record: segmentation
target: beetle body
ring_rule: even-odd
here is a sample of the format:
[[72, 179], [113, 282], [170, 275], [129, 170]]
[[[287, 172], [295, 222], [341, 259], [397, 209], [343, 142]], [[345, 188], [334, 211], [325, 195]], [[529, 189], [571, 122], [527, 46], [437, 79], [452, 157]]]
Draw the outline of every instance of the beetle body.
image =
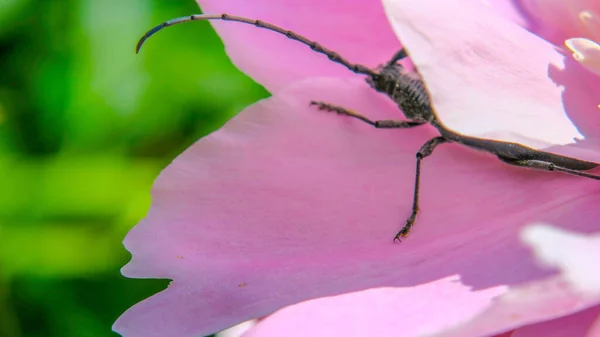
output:
[[403, 67], [400, 64], [394, 63], [382, 67], [378, 73], [369, 76], [366, 81], [373, 89], [386, 95], [396, 103], [407, 119], [415, 121], [420, 121], [434, 124], [437, 119], [432, 109], [429, 95], [419, 74], [412, 72], [405, 72]]
[[369, 75], [366, 81], [373, 89], [386, 95], [397, 104], [407, 119], [417, 122], [426, 122], [438, 129], [441, 135], [450, 142], [456, 142], [474, 149], [495, 154], [503, 161], [510, 164], [515, 161], [531, 160], [551, 162], [559, 166], [574, 170], [588, 170], [598, 167], [600, 164], [542, 151], [517, 143], [486, 139], [463, 135], [447, 128], [440, 122], [431, 105], [431, 100], [422, 79], [418, 73], [404, 71], [402, 65], [395, 63], [391, 63], [380, 68], [379, 73]]

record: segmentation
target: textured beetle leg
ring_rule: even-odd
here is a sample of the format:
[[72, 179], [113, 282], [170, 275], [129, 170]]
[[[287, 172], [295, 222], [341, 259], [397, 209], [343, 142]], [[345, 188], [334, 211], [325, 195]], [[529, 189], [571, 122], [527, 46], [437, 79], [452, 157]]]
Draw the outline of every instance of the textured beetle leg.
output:
[[588, 173], [559, 166], [551, 162], [544, 161], [538, 160], [516, 160], [500, 156], [499, 157], [502, 161], [511, 165], [512, 165], [553, 172], [553, 171], [562, 172], [568, 174], [584, 177], [596, 180], [600, 180], [600, 176]]
[[312, 101], [310, 105], [316, 105], [319, 110], [335, 112], [339, 114], [344, 115], [358, 119], [375, 127], [376, 128], [409, 128], [421, 125], [425, 123], [425, 122], [405, 120], [378, 120], [374, 121], [360, 114], [345, 108], [333, 105], [328, 103], [316, 101]]
[[396, 52], [392, 58], [387, 64], [389, 66], [390, 66], [407, 57], [408, 56], [404, 48], [403, 47], [400, 51]]
[[398, 233], [394, 236], [394, 241], [400, 241], [400, 237], [407, 237], [414, 223], [415, 223], [416, 217], [419, 211], [419, 199], [420, 183], [421, 161], [428, 156], [432, 154], [433, 150], [439, 145], [450, 141], [443, 137], [436, 137], [426, 142], [419, 150], [416, 155], [416, 169], [413, 201], [412, 212], [405, 224]]

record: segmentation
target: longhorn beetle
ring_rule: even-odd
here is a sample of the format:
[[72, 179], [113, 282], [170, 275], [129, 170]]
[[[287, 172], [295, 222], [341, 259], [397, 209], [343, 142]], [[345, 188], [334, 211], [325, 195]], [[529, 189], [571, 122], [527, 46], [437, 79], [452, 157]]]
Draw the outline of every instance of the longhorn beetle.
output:
[[431, 139], [421, 146], [416, 155], [416, 169], [412, 212], [401, 229], [394, 237], [394, 241], [407, 237], [419, 211], [419, 193], [421, 161], [432, 153], [437, 146], [444, 143], [458, 143], [477, 150], [493, 154], [506, 164], [547, 171], [555, 171], [600, 180], [600, 175], [581, 172], [598, 167], [600, 164], [537, 150], [517, 143], [500, 141], [466, 136], [446, 128], [438, 118], [432, 108], [429, 95], [419, 74], [415, 72], [408, 72], [397, 62], [408, 56], [404, 49], [399, 51], [386, 63], [374, 70], [363, 65], [351, 63], [332, 50], [293, 32], [269, 23], [242, 17], [224, 14], [216, 15], [197, 14], [167, 21], [149, 30], [138, 42], [136, 48], [136, 54], [149, 37], [166, 27], [181, 23], [198, 20], [219, 20], [239, 22], [252, 25], [278, 33], [308, 46], [314, 51], [325, 55], [332, 61], [340, 64], [355, 73], [367, 76], [366, 81], [373, 89], [386, 95], [398, 105], [407, 120], [372, 120], [362, 115], [344, 108], [324, 102], [316, 101], [309, 102], [320, 110], [330, 111], [358, 119], [377, 128], [411, 128], [428, 123], [437, 129], [441, 135]]

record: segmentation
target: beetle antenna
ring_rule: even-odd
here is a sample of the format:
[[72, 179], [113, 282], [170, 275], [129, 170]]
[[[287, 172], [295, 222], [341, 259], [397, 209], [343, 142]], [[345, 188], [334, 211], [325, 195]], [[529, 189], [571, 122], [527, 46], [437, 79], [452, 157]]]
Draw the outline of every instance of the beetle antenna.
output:
[[377, 75], [374, 71], [363, 65], [351, 63], [335, 52], [322, 46], [318, 43], [308, 39], [289, 30], [286, 30], [278, 26], [258, 20], [224, 14], [211, 15], [203, 14], [197, 14], [184, 17], [176, 18], [165, 22], [149, 30], [138, 42], [136, 48], [138, 54], [142, 46], [148, 38], [164, 28], [177, 24], [199, 20], [221, 20], [238, 22], [253, 25], [260, 28], [264, 28], [284, 35], [290, 39], [297, 41], [308, 46], [314, 51], [326, 55], [332, 61], [341, 64], [353, 72], [370, 76]]

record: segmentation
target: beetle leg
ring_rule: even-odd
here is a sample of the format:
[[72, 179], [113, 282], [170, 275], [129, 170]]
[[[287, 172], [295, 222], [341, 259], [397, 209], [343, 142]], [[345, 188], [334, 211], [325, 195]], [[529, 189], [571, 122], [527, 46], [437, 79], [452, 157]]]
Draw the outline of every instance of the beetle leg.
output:
[[335, 112], [339, 114], [344, 115], [358, 119], [375, 127], [376, 128], [410, 128], [424, 124], [425, 122], [418, 121], [404, 120], [378, 120], [374, 121], [362, 115], [355, 112], [342, 107], [337, 106], [327, 103], [316, 101], [312, 101], [310, 105], [316, 105], [319, 110], [323, 110], [328, 111]]
[[550, 162], [538, 160], [520, 160], [507, 158], [502, 156], [497, 156], [504, 162], [512, 165], [547, 171], [556, 171], [597, 180], [600, 180], [600, 176], [584, 172], [563, 167]]
[[439, 145], [450, 141], [443, 137], [436, 137], [426, 142], [419, 150], [416, 155], [416, 169], [413, 201], [412, 212], [405, 224], [398, 233], [394, 236], [394, 241], [398, 240], [399, 242], [401, 237], [407, 237], [414, 223], [415, 223], [416, 217], [419, 211], [419, 199], [420, 183], [421, 161], [428, 156], [432, 154], [433, 150]]

